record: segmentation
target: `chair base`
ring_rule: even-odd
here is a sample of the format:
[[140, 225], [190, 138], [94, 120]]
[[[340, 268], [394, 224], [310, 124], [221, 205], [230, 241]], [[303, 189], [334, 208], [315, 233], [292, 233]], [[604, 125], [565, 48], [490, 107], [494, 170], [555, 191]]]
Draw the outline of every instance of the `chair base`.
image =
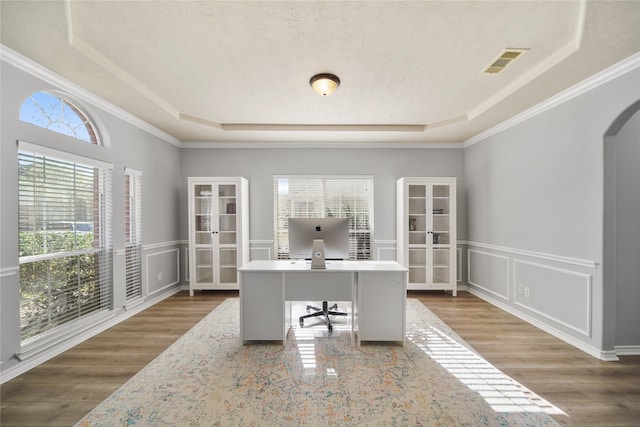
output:
[[335, 311], [337, 308], [337, 304], [334, 303], [330, 308], [327, 301], [322, 301], [322, 308], [317, 307], [309, 305], [307, 305], [306, 309], [308, 313], [312, 309], [316, 312], [301, 316], [299, 317], [299, 323], [302, 328], [304, 325], [304, 319], [316, 317], [324, 316], [327, 327], [330, 334], [332, 333], [333, 329], [329, 316], [347, 316], [347, 313]]

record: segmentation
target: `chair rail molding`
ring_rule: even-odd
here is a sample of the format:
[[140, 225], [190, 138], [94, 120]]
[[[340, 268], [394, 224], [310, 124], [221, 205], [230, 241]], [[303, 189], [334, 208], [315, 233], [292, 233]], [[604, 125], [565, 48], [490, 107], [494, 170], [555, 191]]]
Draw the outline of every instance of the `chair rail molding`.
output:
[[188, 243], [187, 241], [175, 240], [177, 241], [171, 241], [154, 243], [152, 244], [142, 245], [142, 249], [145, 251], [160, 249], [168, 247], [173, 247], [185, 244], [189, 244]]
[[477, 242], [471, 241], [466, 241], [460, 242], [457, 244], [464, 244], [471, 247], [481, 248], [529, 257], [543, 259], [549, 261], [575, 265], [595, 269], [600, 265], [597, 261], [563, 256], [549, 253], [539, 252], [526, 250]]
[[0, 278], [9, 277], [15, 275], [17, 275], [21, 267], [17, 266], [12, 266], [14, 267], [9, 267], [1, 269], [0, 270]]

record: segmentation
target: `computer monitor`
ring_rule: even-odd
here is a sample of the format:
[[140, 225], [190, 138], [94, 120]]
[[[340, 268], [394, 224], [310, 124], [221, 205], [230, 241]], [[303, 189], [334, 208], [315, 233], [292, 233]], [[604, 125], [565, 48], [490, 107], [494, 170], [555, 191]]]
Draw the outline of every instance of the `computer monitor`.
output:
[[324, 245], [324, 256], [322, 262], [323, 264], [325, 259], [332, 259], [337, 260], [348, 259], [349, 255], [349, 218], [288, 218], [289, 245], [289, 257], [293, 259], [311, 259], [315, 261], [313, 244], [314, 246], [314, 240], [322, 240]]

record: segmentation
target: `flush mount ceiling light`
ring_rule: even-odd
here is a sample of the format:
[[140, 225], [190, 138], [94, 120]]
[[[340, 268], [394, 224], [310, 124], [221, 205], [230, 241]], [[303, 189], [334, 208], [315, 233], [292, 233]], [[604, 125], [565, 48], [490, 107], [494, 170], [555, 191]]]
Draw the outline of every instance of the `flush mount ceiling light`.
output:
[[340, 85], [340, 79], [336, 76], [332, 74], [323, 73], [312, 76], [309, 83], [316, 93], [323, 96], [327, 96], [332, 94]]

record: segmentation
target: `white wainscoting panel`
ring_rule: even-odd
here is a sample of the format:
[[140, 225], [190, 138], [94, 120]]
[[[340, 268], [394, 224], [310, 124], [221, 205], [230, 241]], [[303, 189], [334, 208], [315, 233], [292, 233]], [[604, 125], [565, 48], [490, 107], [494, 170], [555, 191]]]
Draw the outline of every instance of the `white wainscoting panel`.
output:
[[[526, 309], [588, 337], [591, 336], [591, 314], [592, 275], [518, 259], [514, 259], [513, 263], [514, 267], [515, 303]], [[520, 291], [525, 287], [529, 289], [528, 297]]]
[[456, 258], [457, 270], [457, 282], [459, 283], [463, 282], [463, 273], [462, 264], [463, 266], [462, 257], [463, 253], [462, 248], [459, 247], [459, 244], [456, 250], [457, 254]]
[[396, 261], [397, 257], [396, 256], [396, 240], [373, 240], [373, 260]]
[[179, 248], [145, 254], [147, 295], [150, 295], [177, 284], [180, 282]]
[[184, 282], [187, 283], [189, 282], [189, 248], [187, 245], [183, 250], [184, 256], [183, 254], [184, 260], [184, 262], [183, 262], [185, 274]]
[[249, 245], [250, 249], [250, 261], [257, 260], [270, 260], [274, 259], [274, 240], [251, 240]]
[[468, 283], [490, 294], [508, 301], [510, 297], [509, 288], [509, 276], [510, 274], [508, 257], [498, 255], [473, 249], [467, 249]]

